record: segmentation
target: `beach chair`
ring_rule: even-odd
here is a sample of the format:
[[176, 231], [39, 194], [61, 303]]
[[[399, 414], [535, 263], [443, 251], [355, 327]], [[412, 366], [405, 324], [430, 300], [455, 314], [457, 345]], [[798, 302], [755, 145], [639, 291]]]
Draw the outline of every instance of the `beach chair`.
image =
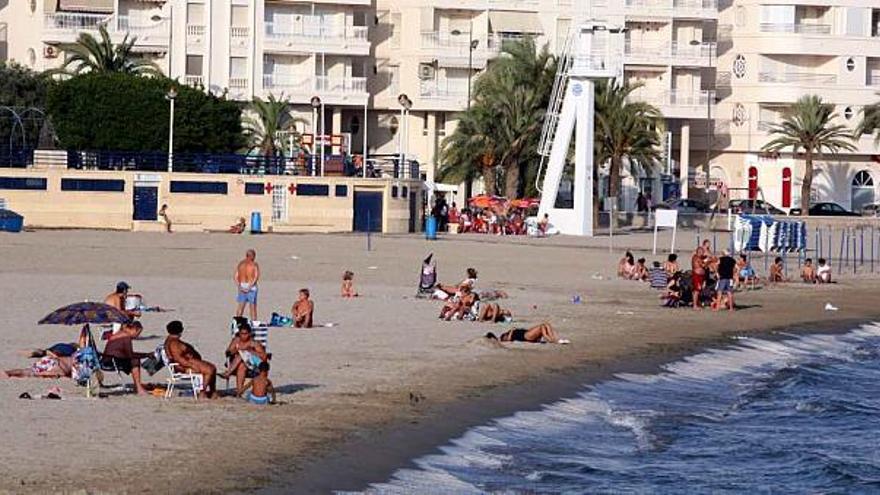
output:
[[179, 365], [170, 361], [163, 347], [160, 352], [163, 361], [168, 372], [167, 387], [164, 398], [169, 399], [172, 397], [175, 386], [189, 386], [192, 391], [194, 401], [198, 399], [198, 394], [204, 387], [202, 375], [194, 373], [181, 371]]
[[[269, 345], [269, 327], [268, 323], [253, 321], [243, 317], [233, 318], [230, 328], [231, 336], [236, 334], [238, 327], [238, 322], [237, 318], [241, 318], [241, 321], [247, 321], [250, 325], [254, 341], [261, 343], [267, 354], [267, 360], [272, 360], [272, 354]], [[246, 379], [252, 379], [257, 375], [257, 370], [249, 368], [246, 374]], [[233, 358], [227, 355], [226, 365], [229, 366]], [[227, 391], [229, 388], [230, 377], [227, 377], [225, 386]]]
[[437, 282], [437, 273], [436, 264], [432, 262], [433, 253], [427, 256], [423, 261], [421, 265], [420, 272], [419, 285], [416, 297], [421, 298], [431, 298], [434, 292]]

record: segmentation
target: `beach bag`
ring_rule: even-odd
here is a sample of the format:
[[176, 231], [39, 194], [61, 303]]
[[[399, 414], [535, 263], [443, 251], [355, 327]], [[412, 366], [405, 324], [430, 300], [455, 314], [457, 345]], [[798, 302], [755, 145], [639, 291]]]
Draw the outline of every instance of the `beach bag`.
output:
[[161, 353], [164, 346], [158, 346], [154, 353], [141, 361], [141, 367], [151, 376], [155, 375], [159, 371], [165, 367], [165, 363], [162, 357]]
[[79, 386], [88, 386], [89, 383], [96, 370], [100, 369], [96, 349], [91, 346], [86, 346], [75, 353], [73, 363], [71, 370], [71, 377]]
[[277, 313], [272, 313], [269, 324], [270, 327], [289, 327], [293, 325], [293, 319], [290, 317], [284, 316]]

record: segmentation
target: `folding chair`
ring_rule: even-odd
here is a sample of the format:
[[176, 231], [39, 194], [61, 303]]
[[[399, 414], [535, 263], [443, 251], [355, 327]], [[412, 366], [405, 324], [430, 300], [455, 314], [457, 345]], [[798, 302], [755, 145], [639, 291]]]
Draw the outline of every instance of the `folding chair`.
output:
[[194, 401], [198, 399], [198, 394], [204, 387], [202, 375], [190, 372], [181, 372], [178, 364], [174, 363], [169, 360], [164, 348], [161, 351], [161, 357], [167, 368], [169, 376], [166, 381], [167, 387], [164, 398], [169, 400], [173, 395], [174, 386], [189, 386], [192, 391]]
[[[267, 360], [271, 360], [272, 356], [269, 346], [269, 325], [263, 322], [246, 320], [250, 323], [253, 340], [261, 344], [265, 350], [267, 355]], [[236, 334], [238, 327], [237, 322], [233, 318], [230, 329], [232, 335]], [[246, 374], [246, 379], [251, 379], [256, 376], [257, 371], [249, 368]], [[233, 357], [227, 356], [227, 367], [231, 364]], [[225, 386], [228, 391], [230, 378], [231, 377], [227, 376]]]

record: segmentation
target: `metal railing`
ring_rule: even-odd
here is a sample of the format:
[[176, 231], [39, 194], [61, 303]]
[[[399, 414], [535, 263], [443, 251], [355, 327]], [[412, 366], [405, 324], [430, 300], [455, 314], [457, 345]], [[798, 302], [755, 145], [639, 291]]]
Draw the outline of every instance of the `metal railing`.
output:
[[[223, 174], [298, 175], [303, 171], [297, 165], [303, 161], [284, 157], [270, 157], [228, 154], [190, 153], [176, 152], [171, 159], [174, 172], [190, 173]], [[168, 170], [168, 154], [164, 152], [120, 151], [67, 151], [67, 166], [71, 169], [96, 170], [164, 172]]]
[[673, 0], [673, 8], [675, 11], [686, 12], [713, 12], [717, 13], [718, 7], [717, 0]]
[[832, 33], [832, 26], [827, 24], [797, 23], [761, 23], [758, 29], [762, 32], [785, 33], [828, 35]]
[[468, 93], [468, 81], [455, 79], [451, 80], [436, 81], [426, 80], [420, 81], [420, 96], [427, 99], [466, 98]]
[[186, 34], [189, 36], [201, 36], [205, 34], [205, 26], [200, 24], [186, 24]]
[[268, 73], [263, 75], [263, 85], [265, 89], [279, 89], [291, 93], [307, 93], [311, 91], [316, 87], [313, 78], [308, 76], [277, 74]]
[[150, 31], [160, 29], [162, 33], [167, 33], [167, 20], [153, 21], [150, 19], [136, 18], [132, 18], [129, 16], [116, 16], [116, 22], [117, 30], [121, 32], [131, 32], [136, 33], [144, 31]]
[[681, 42], [673, 41], [671, 47], [671, 53], [674, 58], [687, 59], [714, 58], [716, 55], [716, 43], [707, 42], [703, 42], [697, 45], [692, 45], [688, 42]]
[[104, 25], [110, 26], [112, 15], [96, 14], [66, 13], [55, 13], [53, 14], [45, 14], [44, 19], [44, 28], [54, 30], [61, 30], [74, 32], [85, 30], [98, 30], [99, 26]]
[[232, 26], [230, 29], [230, 33], [231, 37], [240, 38], [247, 38], [250, 33], [249, 27], [245, 26]]
[[759, 82], [776, 83], [800, 83], [821, 85], [828, 84], [835, 84], [837, 80], [837, 76], [833, 74], [821, 74], [801, 72], [759, 72]]
[[[421, 32], [421, 47], [424, 49], [441, 49], [444, 55], [459, 57], [468, 57], [470, 39], [466, 33], [462, 35], [452, 35], [451, 33], [439, 32]], [[501, 48], [504, 41], [501, 35], [493, 35], [486, 38], [475, 37], [474, 39], [478, 42], [477, 47], [474, 51], [474, 56], [489, 56], [500, 53]]]
[[340, 94], [366, 94], [366, 77], [343, 77], [317, 76], [315, 90], [321, 92]]
[[271, 39], [282, 40], [316, 42], [321, 41], [351, 41], [368, 43], [369, 28], [365, 26], [360, 26], [337, 24], [328, 24], [321, 22], [320, 17], [307, 15], [305, 20], [300, 24], [284, 26], [271, 22], [265, 23], [265, 35]]

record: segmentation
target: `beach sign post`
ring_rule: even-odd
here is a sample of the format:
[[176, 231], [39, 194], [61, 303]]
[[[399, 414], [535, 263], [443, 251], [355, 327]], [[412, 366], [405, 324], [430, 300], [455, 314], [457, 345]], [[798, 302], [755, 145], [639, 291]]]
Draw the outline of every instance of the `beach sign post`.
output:
[[672, 238], [670, 250], [670, 254], [675, 252], [675, 243], [677, 228], [677, 221], [678, 211], [673, 209], [669, 210], [665, 209], [659, 209], [655, 211], [655, 216], [653, 242], [653, 254], [657, 255], [657, 241], [658, 231], [660, 227], [668, 228], [672, 228]]

